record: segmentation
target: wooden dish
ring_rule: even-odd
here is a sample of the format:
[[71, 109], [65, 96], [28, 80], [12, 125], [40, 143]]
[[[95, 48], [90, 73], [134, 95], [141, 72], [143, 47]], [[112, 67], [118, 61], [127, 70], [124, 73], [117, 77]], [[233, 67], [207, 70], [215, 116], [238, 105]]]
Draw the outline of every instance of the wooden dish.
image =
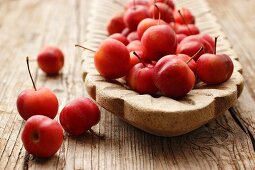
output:
[[[84, 51], [83, 70], [83, 76], [88, 94], [101, 106], [110, 112], [118, 116], [125, 121], [138, 128], [155, 135], [162, 136], [175, 136], [187, 133], [205, 124], [219, 115], [235, 104], [243, 89], [243, 78], [241, 74], [242, 69], [237, 57], [231, 48], [228, 42], [217, 23], [216, 19], [211, 12], [205, 0], [178, 0], [177, 7], [187, 6], [193, 13], [196, 17], [196, 24], [200, 29], [202, 33], [208, 33], [213, 36], [221, 35], [218, 42], [217, 52], [230, 55], [234, 63], [234, 71], [232, 77], [226, 82], [220, 85], [210, 86], [203, 83], [198, 83], [195, 88], [186, 96], [179, 100], [175, 100], [170, 98], [164, 97], [155, 98], [149, 95], [141, 95], [129, 89], [119, 81], [114, 81], [110, 82], [106, 80], [98, 74], [94, 67], [93, 58], [93, 54]], [[119, 5], [107, 0], [94, 0], [90, 9], [90, 19], [87, 27], [86, 46], [96, 49], [102, 40], [107, 38], [106, 25], [112, 15], [122, 9]], [[122, 3], [126, 2], [123, 0]]]

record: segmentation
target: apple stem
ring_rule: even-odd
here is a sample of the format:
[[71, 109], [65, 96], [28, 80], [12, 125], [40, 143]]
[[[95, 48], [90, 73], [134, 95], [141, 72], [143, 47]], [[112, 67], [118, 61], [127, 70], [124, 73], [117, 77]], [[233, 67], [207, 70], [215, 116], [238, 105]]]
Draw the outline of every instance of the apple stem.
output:
[[[156, 8], [159, 14], [158, 17], [158, 26], [160, 23], [161, 17], [161, 13], [159, 8], [156, 4], [155, 2], [154, 6], [155, 6], [154, 10]], [[154, 14], [155, 14], [155, 13], [154, 12]]]
[[91, 129], [89, 129], [89, 132], [94, 136], [98, 137], [100, 139], [105, 139], [105, 136], [103, 135], [98, 134]]
[[96, 51], [83, 46], [76, 44], [75, 47], [79, 47], [92, 52], [96, 53]]
[[32, 83], [35, 90], [36, 91], [37, 91], [36, 86], [31, 73], [29, 65], [29, 58], [27, 55], [26, 60], [28, 70]]
[[135, 0], [133, 0], [133, 5], [135, 10], [136, 8], [136, 4]]
[[194, 60], [194, 56], [195, 57], [204, 49], [202, 45], [199, 50], [186, 62], [186, 64], [190, 64], [189, 63], [193, 58]]
[[178, 12], [182, 19], [184, 23], [191, 35], [193, 34], [188, 25], [184, 16], [182, 15], [181, 10], [178, 10]]
[[215, 55], [217, 51], [216, 50], [217, 44], [217, 40], [219, 36], [217, 36], [215, 37], [214, 48], [214, 53]]
[[145, 68], [146, 66], [139, 55], [134, 51], [133, 53], [139, 60], [143, 65]]
[[[156, 11], [154, 7], [153, 12], [153, 19], [155, 19], [155, 15]], [[154, 0], [154, 5], [156, 5], [156, 0]]]

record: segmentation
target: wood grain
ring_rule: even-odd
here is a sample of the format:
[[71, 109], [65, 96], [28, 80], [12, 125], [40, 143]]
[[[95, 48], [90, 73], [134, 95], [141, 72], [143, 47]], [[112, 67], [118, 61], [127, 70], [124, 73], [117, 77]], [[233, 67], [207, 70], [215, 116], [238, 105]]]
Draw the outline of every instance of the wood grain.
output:
[[[254, 56], [255, 50], [255, 45], [254, 41], [255, 35], [255, 23], [253, 22], [254, 10], [255, 2], [247, 0], [241, 6], [237, 0], [233, 1], [228, 0], [226, 1], [215, 0], [217, 1], [209, 0], [210, 6], [214, 9], [214, 13], [219, 19], [218, 21], [222, 26], [223, 31], [225, 32], [228, 38], [232, 43], [232, 47], [236, 52], [242, 65], [245, 66], [243, 73], [246, 81], [244, 92], [239, 101], [236, 108], [241, 115], [241, 117], [244, 121], [255, 138], [255, 119], [254, 115], [255, 113], [254, 108], [255, 102], [255, 83], [254, 79], [255, 65], [254, 66], [255, 60]], [[235, 25], [231, 27], [229, 25]]]
[[[56, 44], [64, 51], [66, 58], [65, 68], [60, 76], [48, 78], [37, 67], [36, 63], [30, 63], [38, 86], [48, 86], [56, 93], [61, 105], [60, 110], [67, 102], [76, 97], [86, 95], [80, 74], [80, 55], [82, 51], [76, 49], [72, 46], [78, 42], [86, 42], [88, 30], [85, 29], [88, 17], [89, 0], [46, 0], [42, 1], [38, 0], [16, 1], [0, 0], [0, 7], [0, 82], [0, 169], [79, 169], [179, 169], [254, 169], [255, 159], [254, 150], [250, 138], [235, 122], [228, 112], [224, 115], [195, 131], [183, 136], [171, 138], [163, 138], [150, 135], [135, 128], [120, 120], [110, 113], [101, 108], [102, 118], [99, 124], [92, 129], [106, 135], [106, 140], [99, 140], [88, 133], [78, 138], [73, 138], [66, 135], [64, 143], [58, 153], [48, 160], [36, 159], [26, 154], [19, 137], [24, 123], [21, 118], [17, 115], [16, 104], [17, 95], [24, 89], [32, 87], [25, 65], [25, 59], [27, 55], [35, 57], [39, 49], [46, 44]], [[250, 87], [245, 89], [236, 107], [247, 123], [252, 131], [254, 125], [253, 121], [254, 115], [254, 100], [248, 88], [254, 89], [251, 82], [245, 85]], [[244, 16], [242, 10], [252, 5], [252, 1], [227, 0], [225, 6], [229, 3], [229, 13], [236, 12], [233, 18]], [[238, 45], [234, 43], [234, 48], [252, 52], [254, 49], [246, 49], [240, 42]], [[247, 74], [251, 64], [244, 68], [245, 80], [252, 76], [252, 71]], [[239, 60], [247, 64], [253, 60], [251, 56], [247, 55]], [[240, 9], [234, 8], [230, 3], [236, 4], [241, 3]], [[251, 28], [251, 24], [247, 24], [244, 20], [240, 20], [245, 26]], [[224, 31], [230, 36], [233, 28]], [[212, 7], [218, 11], [215, 3]], [[231, 26], [227, 19], [223, 20]], [[231, 42], [237, 42], [230, 38]], [[223, 28], [228, 28], [226, 24]]]

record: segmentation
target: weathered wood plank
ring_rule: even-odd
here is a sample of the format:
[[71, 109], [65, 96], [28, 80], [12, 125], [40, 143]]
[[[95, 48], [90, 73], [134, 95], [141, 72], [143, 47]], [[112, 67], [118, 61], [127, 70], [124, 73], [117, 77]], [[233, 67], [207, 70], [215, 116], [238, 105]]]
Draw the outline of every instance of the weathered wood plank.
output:
[[254, 41], [255, 35], [255, 23], [253, 22], [254, 18], [254, 11], [255, 1], [248, 1], [228, 0], [224, 1], [216, 0], [208, 0], [213, 12], [217, 16], [219, 22], [222, 26], [223, 31], [227, 34], [227, 36], [233, 47], [239, 57], [239, 61], [243, 66], [243, 73], [245, 80], [246, 85], [243, 93], [239, 100], [238, 104], [236, 108], [239, 112], [241, 117], [245, 122], [255, 139], [255, 112], [254, 108], [255, 102], [255, 82], [254, 78], [255, 68], [255, 60], [254, 56], [255, 50], [255, 45]]
[[[21, 118], [18, 116], [16, 108], [16, 98], [20, 91], [31, 86], [25, 63], [25, 56], [27, 55], [34, 56], [40, 45], [41, 41], [40, 37], [36, 39], [38, 37], [41, 26], [37, 19], [30, 13], [24, 11], [29, 11], [30, 7], [37, 3], [34, 1], [27, 1], [26, 3], [22, 3], [11, 1], [4, 1], [1, 5], [1, 25], [0, 29], [1, 35], [1, 39], [0, 43], [1, 49], [0, 56], [1, 54], [1, 90], [0, 94], [1, 98], [0, 107], [4, 113], [1, 113], [1, 118], [8, 115], [8, 119], [2, 119], [2, 124], [4, 128], [3, 134], [1, 134], [0, 149], [1, 153], [0, 160], [0, 169], [12, 169], [15, 167], [21, 170], [25, 153], [20, 138], [20, 134], [22, 122]], [[28, 18], [25, 21], [19, 18]], [[40, 16], [46, 19], [47, 16]], [[41, 6], [42, 10], [43, 6]]]

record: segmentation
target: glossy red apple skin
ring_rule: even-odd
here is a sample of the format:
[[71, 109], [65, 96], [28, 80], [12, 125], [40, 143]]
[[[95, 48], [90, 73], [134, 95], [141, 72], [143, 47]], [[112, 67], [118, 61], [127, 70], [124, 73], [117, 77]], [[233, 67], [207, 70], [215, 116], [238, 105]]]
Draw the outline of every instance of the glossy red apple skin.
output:
[[[140, 63], [140, 61], [137, 57], [137, 56], [134, 55], [133, 51], [131, 52], [130, 53], [130, 64], [129, 69], [130, 71], [133, 67], [134, 66], [139, 63]], [[138, 55], [138, 56], [142, 56], [143, 54], [143, 52], [141, 51], [135, 51]]]
[[[189, 56], [192, 56], [197, 53], [202, 46], [203, 48], [203, 44], [198, 40], [195, 40], [191, 41], [183, 43], [183, 41], [180, 42], [180, 45], [179, 43], [176, 51], [176, 54], [185, 54]], [[201, 55], [205, 53], [205, 52], [204, 48], [202, 51], [198, 53], [198, 55], [194, 58], [195, 62]], [[184, 39], [185, 41], [185, 38]]]
[[189, 56], [193, 56], [202, 46], [203, 48], [203, 50], [194, 58], [195, 62], [202, 54], [207, 53], [213, 53], [214, 51], [214, 47], [212, 47], [208, 41], [202, 38], [201, 39], [201, 35], [192, 35], [183, 39], [178, 45], [176, 52], [176, 54], [185, 54]]
[[129, 33], [127, 37], [128, 41], [131, 42], [136, 40], [140, 40], [140, 37], [139, 39], [138, 35], [136, 31], [132, 31], [134, 32]]
[[111, 35], [110, 34], [109, 38], [112, 38], [121, 42], [125, 45], [128, 45], [129, 43], [128, 39], [123, 35], [120, 33], [115, 33]]
[[152, 64], [145, 64], [145, 67], [142, 63], [138, 63], [130, 70], [127, 76], [127, 83], [131, 89], [132, 89], [141, 94], [155, 94], [158, 90], [153, 81], [153, 77], [154, 65]]
[[131, 42], [127, 45], [127, 49], [129, 52], [136, 51], [142, 51], [142, 47], [143, 49], [141, 42], [142, 41], [136, 40]]
[[208, 34], [203, 34], [202, 36], [201, 34], [201, 39], [202, 39], [208, 43], [212, 48], [213, 50], [215, 47], [215, 42], [213, 38]]
[[129, 69], [129, 63], [130, 58], [129, 53], [125, 45], [122, 43], [116, 40], [109, 38], [102, 42], [99, 48], [96, 52], [94, 58], [95, 67], [100, 74], [101, 75], [107, 79], [114, 79], [119, 78], [124, 76], [128, 73]]
[[117, 14], [111, 18], [111, 19], [107, 25], [107, 29], [108, 35], [111, 35], [115, 33], [121, 33], [124, 29], [126, 27], [123, 19], [123, 13], [119, 13]]
[[231, 76], [234, 68], [233, 63], [231, 59], [228, 55], [224, 54], [216, 54], [218, 55], [212, 54], [204, 54], [198, 59], [197, 64], [197, 74], [200, 80], [206, 83], [207, 84], [219, 84], [224, 82], [228, 80]]
[[89, 130], [93, 126], [97, 124], [99, 122], [100, 118], [100, 111], [98, 107], [91, 99], [85, 97], [81, 97], [71, 101], [71, 102], [64, 107], [60, 114], [59, 119], [61, 124], [65, 131], [69, 133], [70, 135], [77, 136], [82, 134]]
[[138, 24], [137, 31], [138, 36], [141, 40], [143, 34], [149, 27], [154, 26], [160, 24], [166, 24], [166, 22], [162, 20], [154, 19], [150, 18], [146, 18], [144, 19]]
[[38, 66], [48, 75], [54, 75], [58, 74], [61, 69], [63, 68], [64, 64], [64, 56], [62, 52], [59, 48], [51, 46], [47, 46], [40, 50], [40, 51], [37, 57]]
[[188, 36], [191, 35], [195, 35], [200, 33], [199, 29], [193, 24], [182, 25], [180, 24], [176, 24], [175, 29], [176, 30], [174, 30], [176, 34], [184, 34]]
[[[189, 68], [193, 71], [194, 74], [196, 74], [196, 70], [197, 66], [196, 62], [192, 59], [188, 64]], [[186, 63], [190, 60], [191, 57], [185, 54], [178, 54], [177, 56]]]
[[153, 75], [153, 79], [156, 86], [160, 91], [163, 95], [173, 98], [177, 98], [185, 96], [189, 91], [191, 91], [195, 84], [195, 76], [193, 72], [184, 61], [183, 61], [176, 56], [175, 57], [171, 56], [165, 56], [159, 60], [155, 66]]
[[37, 115], [30, 117], [25, 123], [24, 127], [22, 131], [21, 136], [22, 141], [25, 148], [28, 153], [38, 157], [42, 157], [45, 158], [53, 156], [59, 149], [60, 148], [64, 138], [63, 130], [60, 124], [56, 121], [49, 118], [45, 116], [40, 115]]
[[127, 46], [128, 51], [131, 53], [133, 53], [135, 51], [141, 58], [144, 62], [149, 61], [150, 59], [150, 55], [149, 57], [150, 53], [147, 50], [142, 44], [141, 41], [137, 40], [130, 42]]
[[136, 5], [135, 7], [131, 7], [127, 9], [124, 15], [124, 22], [127, 27], [132, 31], [135, 31], [136, 30], [138, 25], [140, 21], [146, 18], [149, 18], [149, 13], [148, 8], [145, 7], [140, 5]]
[[[162, 2], [157, 2], [156, 4], [158, 8], [158, 9], [155, 9], [155, 5], [154, 4], [150, 6], [149, 11], [151, 19], [152, 18], [159, 19], [159, 13], [160, 15], [160, 19], [166, 22], [167, 23], [173, 22], [174, 21], [173, 12], [171, 8], [166, 4]], [[157, 10], [159, 9], [159, 11]]]
[[178, 45], [183, 39], [187, 37], [187, 35], [183, 34], [176, 34], [177, 41]]
[[191, 12], [188, 8], [184, 8], [184, 7], [180, 9], [181, 13], [185, 19], [185, 22], [184, 22], [182, 17], [180, 15], [178, 11], [179, 10], [175, 10], [173, 13], [174, 19], [176, 23], [183, 24], [195, 24], [195, 18]]
[[46, 88], [40, 88], [36, 90], [32, 89], [27, 89], [21, 92], [18, 97], [16, 103], [18, 111], [21, 117], [25, 120], [26, 120], [32, 116], [37, 115], [43, 115], [48, 117], [52, 119], [54, 119], [58, 111], [58, 101], [56, 96], [50, 89]]
[[133, 31], [126, 27], [122, 30], [121, 34], [125, 36], [126, 38], [128, 35], [129, 34]]
[[155, 25], [157, 26], [152, 26], [145, 31], [143, 35], [141, 40], [142, 44], [148, 52], [150, 55], [150, 60], [156, 61], [160, 59], [162, 57], [169, 54], [174, 54], [176, 50], [177, 44], [177, 40], [176, 35], [172, 28], [168, 25]]

